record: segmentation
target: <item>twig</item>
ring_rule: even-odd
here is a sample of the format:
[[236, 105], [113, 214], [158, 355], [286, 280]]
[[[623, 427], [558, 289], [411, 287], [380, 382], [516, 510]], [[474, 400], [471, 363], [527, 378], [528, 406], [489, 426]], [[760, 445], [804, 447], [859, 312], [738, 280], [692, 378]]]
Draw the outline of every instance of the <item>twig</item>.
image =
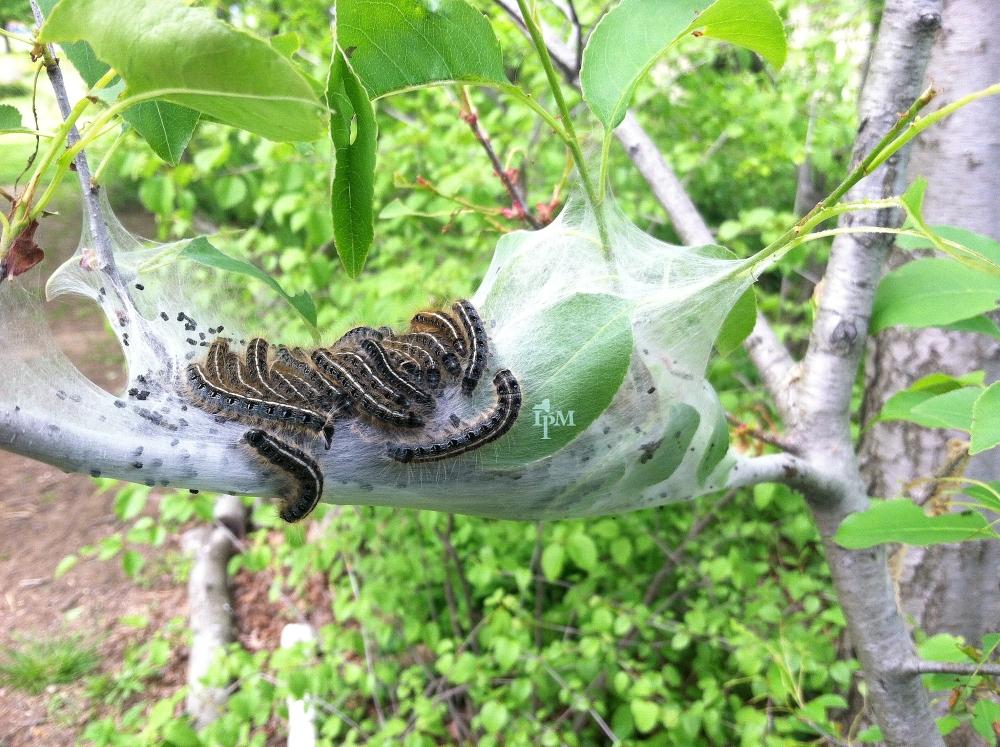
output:
[[[361, 630], [362, 641], [366, 665], [368, 672], [369, 683], [372, 693], [372, 699], [380, 727], [385, 725], [385, 719], [378, 693], [379, 683], [374, 668], [374, 661], [368, 634], [363, 624]], [[345, 569], [348, 575], [350, 584], [355, 601], [360, 604], [360, 589], [356, 576], [346, 555], [342, 555]]]
[[[89, 225], [93, 233], [99, 259], [103, 270], [113, 279], [121, 282], [115, 264], [110, 233], [107, 225], [101, 213], [99, 197], [99, 188], [92, 185], [89, 164], [85, 151], [81, 150], [77, 155], [74, 161], [82, 192]], [[61, 69], [52, 45], [45, 45], [44, 66], [56, 98], [61, 115], [65, 119], [69, 117], [72, 109]], [[29, 0], [34, 19], [39, 28], [44, 24], [44, 16], [36, 0]], [[79, 132], [75, 124], [68, 133], [67, 144], [70, 148], [80, 140]]]
[[793, 443], [779, 434], [772, 433], [750, 425], [744, 422], [727, 412], [726, 415], [727, 422], [735, 428], [738, 433], [743, 433], [761, 442], [775, 447], [793, 454], [798, 454], [799, 450]]
[[[445, 555], [446, 572], [447, 574], [447, 563], [449, 559], [453, 564], [461, 586], [464, 600], [469, 614], [470, 628], [475, 628], [480, 618], [475, 609], [472, 592], [461, 561], [451, 541], [455, 519], [454, 514], [448, 514], [446, 532], [437, 532], [438, 536], [442, 543]], [[472, 648], [474, 652], [479, 653], [478, 641], [472, 640]]]
[[899, 671], [908, 674], [949, 674], [975, 676], [989, 676], [996, 677], [1000, 676], [1000, 663], [960, 663], [914, 660], [902, 666]]
[[507, 171], [502, 164], [493, 147], [489, 137], [480, 125], [479, 118], [465, 86], [459, 86], [459, 97], [462, 119], [467, 123], [488, 156], [495, 172], [508, 194], [511, 200], [514, 217], [522, 219], [535, 229], [539, 229], [543, 226], [526, 207], [521, 196]]

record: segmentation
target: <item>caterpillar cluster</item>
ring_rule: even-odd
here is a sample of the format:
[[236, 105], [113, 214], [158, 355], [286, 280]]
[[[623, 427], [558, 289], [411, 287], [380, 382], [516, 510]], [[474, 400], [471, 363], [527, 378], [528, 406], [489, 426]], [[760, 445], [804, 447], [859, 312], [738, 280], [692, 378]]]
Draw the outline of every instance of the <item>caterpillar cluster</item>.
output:
[[230, 341], [217, 336], [209, 345], [206, 359], [187, 366], [185, 393], [201, 409], [249, 426], [242, 440], [263, 463], [282, 472], [295, 487], [291, 495], [281, 497], [280, 517], [292, 523], [311, 513], [323, 492], [323, 473], [315, 459], [293, 444], [304, 432], [321, 436], [329, 450], [338, 423], [359, 419], [386, 435], [386, 457], [401, 463], [431, 462], [464, 454], [502, 437], [514, 424], [521, 408], [520, 384], [508, 369], [499, 370], [492, 379], [495, 402], [467, 427], [452, 415], [453, 431], [428, 435], [422, 430], [448, 387], [458, 386], [464, 396], [472, 396], [486, 371], [489, 341], [483, 321], [470, 301], [458, 300], [449, 310], [423, 311], [412, 317], [408, 330], [398, 334], [390, 328], [356, 327], [332, 345], [309, 350], [271, 344], [262, 338], [251, 339], [242, 357], [230, 349]]

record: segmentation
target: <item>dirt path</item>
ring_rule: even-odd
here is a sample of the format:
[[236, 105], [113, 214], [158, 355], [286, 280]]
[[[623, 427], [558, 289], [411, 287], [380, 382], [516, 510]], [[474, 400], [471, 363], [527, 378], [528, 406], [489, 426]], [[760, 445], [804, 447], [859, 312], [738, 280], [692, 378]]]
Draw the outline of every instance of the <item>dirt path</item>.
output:
[[[65, 576], [55, 581], [52, 574], [60, 560], [122, 528], [113, 513], [114, 491], [99, 495], [90, 477], [66, 474], [48, 465], [0, 451], [0, 649], [13, 643], [75, 634], [98, 647], [106, 670], [114, 670], [128, 644], [149, 634], [143, 631], [124, 632], [118, 621], [123, 614], [143, 614], [151, 625], [185, 611], [183, 589], [167, 575], [144, 577], [142, 587], [127, 579], [117, 560], [84, 559]], [[120, 352], [97, 307], [82, 300], [53, 304], [48, 317], [60, 346], [87, 376], [112, 392], [124, 383]], [[0, 747], [73, 744], [83, 725], [84, 714], [57, 705], [70, 701], [57, 688], [34, 698], [9, 687], [0, 687]], [[46, 274], [75, 248], [80, 217], [71, 214], [53, 218], [40, 229], [41, 243], [49, 256], [41, 270]], [[147, 235], [153, 233], [150, 221], [139, 215], [128, 222]]]

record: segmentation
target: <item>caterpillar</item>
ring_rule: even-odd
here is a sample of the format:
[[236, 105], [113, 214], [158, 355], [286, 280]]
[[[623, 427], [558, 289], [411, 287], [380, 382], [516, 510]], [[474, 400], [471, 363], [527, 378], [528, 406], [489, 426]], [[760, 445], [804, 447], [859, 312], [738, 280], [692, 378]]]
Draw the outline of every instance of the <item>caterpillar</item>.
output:
[[305, 518], [315, 507], [322, 496], [323, 484], [323, 473], [315, 460], [300, 450], [280, 440], [263, 430], [252, 430], [244, 434], [244, 440], [257, 455], [269, 465], [277, 467], [295, 484], [296, 490], [292, 495], [281, 497], [279, 514], [283, 520], [293, 523]]
[[496, 394], [496, 402], [492, 410], [473, 426], [458, 434], [444, 440], [421, 444], [389, 444], [386, 452], [392, 459], [405, 463], [435, 461], [457, 456], [480, 447], [501, 437], [512, 427], [518, 416], [522, 402], [522, 398], [519, 383], [509, 370], [503, 369], [496, 374], [493, 380]]
[[[331, 449], [335, 422], [361, 417], [368, 428], [366, 438], [376, 439], [381, 431], [391, 439], [383, 442], [387, 459], [408, 464], [436, 461], [462, 455], [504, 436], [515, 423], [522, 405], [521, 385], [511, 371], [503, 368], [493, 376], [494, 402], [486, 411], [463, 422], [454, 412], [446, 420], [452, 430], [443, 436], [419, 438], [440, 399], [455, 388], [465, 395], [473, 395], [488, 366], [489, 343], [485, 324], [470, 301], [459, 300], [447, 310], [422, 311], [414, 315], [407, 330], [398, 334], [388, 327], [354, 327], [330, 346], [306, 350], [268, 343], [262, 336], [250, 339], [242, 356], [230, 349], [230, 340], [220, 337], [201, 343], [209, 348], [205, 359], [187, 365], [183, 391], [198, 408], [247, 425], [242, 438], [256, 457], [282, 473], [295, 487], [280, 499], [280, 515], [287, 521], [298, 521], [311, 512], [322, 494], [324, 474], [310, 452], [309, 439], [320, 434]], [[418, 435], [399, 441], [391, 440], [396, 428]]]

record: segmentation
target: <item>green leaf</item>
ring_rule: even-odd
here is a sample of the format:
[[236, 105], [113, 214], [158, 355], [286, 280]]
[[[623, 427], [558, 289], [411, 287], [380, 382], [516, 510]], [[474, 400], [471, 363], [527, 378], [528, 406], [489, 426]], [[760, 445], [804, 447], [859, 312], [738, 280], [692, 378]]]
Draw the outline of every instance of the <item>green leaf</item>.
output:
[[200, 115], [191, 109], [164, 101], [148, 101], [136, 105], [123, 113], [123, 119], [139, 133], [161, 159], [171, 165], [176, 165], [188, 144], [198, 123]]
[[222, 271], [245, 275], [264, 282], [277, 293], [314, 328], [316, 324], [316, 309], [312, 297], [306, 292], [301, 292], [293, 296], [288, 294], [276, 280], [255, 266], [247, 262], [233, 258], [221, 252], [204, 237], [198, 237], [189, 242], [181, 253], [182, 257]]
[[377, 0], [337, 0], [337, 43], [345, 52], [372, 99], [388, 94], [427, 85], [452, 81], [501, 85], [506, 83], [499, 44], [488, 21], [483, 14], [462, 0], [399, 0], [392, 2]]
[[625, 491], [639, 491], [668, 479], [680, 465], [697, 430], [701, 419], [699, 412], [694, 408], [684, 403], [679, 403], [672, 406], [668, 415], [663, 437], [659, 444], [644, 444], [642, 452], [638, 456], [618, 489]]
[[[930, 231], [936, 236], [969, 248], [996, 263], [1000, 263], [1000, 243], [988, 236], [954, 226], [941, 225], [929, 227]], [[902, 235], [898, 237], [896, 243], [900, 248], [911, 251], [922, 249], [936, 249], [936, 244], [927, 236], [918, 237]]]
[[618, 297], [602, 294], [577, 294], [538, 312], [518, 325], [517, 340], [497, 337], [497, 345], [516, 345], [521, 352], [517, 374], [522, 388], [523, 402], [518, 420], [503, 441], [483, 450], [481, 461], [484, 466], [503, 465], [521, 465], [556, 452], [579, 435], [608, 407], [618, 390], [628, 368], [633, 346], [629, 303]]
[[971, 499], [977, 502], [984, 507], [995, 512], [1000, 512], [1000, 482], [991, 482], [984, 485], [968, 485], [963, 487], [963, 492]]
[[1000, 279], [970, 268], [948, 259], [929, 258], [911, 261], [887, 274], [881, 281], [875, 296], [871, 327], [873, 334], [893, 325], [923, 327], [954, 323], [978, 314], [994, 310], [1000, 297]]
[[724, 410], [720, 407], [716, 412], [716, 417], [710, 439], [697, 469], [697, 477], [699, 484], [703, 485], [716, 467], [722, 462], [729, 450], [729, 432]]
[[141, 554], [133, 550], [126, 550], [122, 556], [122, 569], [129, 578], [135, 578], [146, 562]]
[[755, 289], [752, 285], [738, 299], [724, 321], [715, 342], [716, 351], [723, 357], [738, 349], [742, 343], [752, 331], [756, 322], [757, 308]]
[[985, 335], [1000, 340], [1000, 326], [989, 317], [985, 316], [977, 316], [944, 325], [940, 325], [942, 329], [980, 334]]
[[995, 745], [997, 736], [1000, 731], [1000, 704], [984, 698], [977, 701], [973, 709], [972, 725], [977, 734]]
[[646, 733], [652, 730], [656, 725], [659, 713], [659, 706], [654, 702], [642, 699], [632, 699], [629, 704], [630, 709], [636, 729], [640, 732]]
[[63, 557], [57, 565], [53, 575], [55, 579], [59, 579], [77, 565], [79, 558], [75, 555], [71, 554]]
[[914, 406], [908, 419], [923, 426], [933, 428], [945, 428], [971, 431], [974, 404], [983, 390], [978, 387], [964, 387], [934, 397]]
[[[979, 388], [983, 387], [984, 371], [975, 371], [957, 378], [941, 373], [930, 374], [916, 381], [909, 387], [894, 394], [887, 400], [879, 414], [872, 422], [899, 420], [914, 420], [913, 408], [935, 397], [967, 386]], [[937, 427], [935, 424], [928, 427]]]
[[245, 181], [240, 177], [235, 175], [223, 176], [214, 182], [213, 191], [221, 209], [227, 210], [232, 208], [241, 203], [246, 197], [248, 193], [248, 189]]
[[342, 264], [350, 277], [355, 278], [360, 275], [374, 237], [374, 176], [377, 142], [377, 127], [372, 106], [364, 89], [339, 48], [334, 51], [328, 78], [327, 99], [331, 111], [330, 128], [336, 160], [331, 188], [331, 204], [335, 245]]
[[300, 34], [294, 31], [288, 31], [271, 37], [269, 41], [273, 48], [285, 57], [290, 58], [302, 47], [302, 38]]
[[4, 104], [0, 104], [0, 131], [18, 130], [22, 129], [22, 120], [19, 110], [10, 105]]
[[973, 511], [946, 514], [938, 516], [927, 516], [921, 507], [906, 499], [897, 499], [886, 501], [873, 500], [870, 508], [863, 512], [852, 514], [843, 521], [833, 538], [840, 545], [849, 549], [862, 549], [889, 542], [896, 542], [921, 546], [991, 538], [998, 536], [990, 529], [989, 524], [981, 514]]
[[992, 448], [1000, 444], [1000, 382], [995, 382], [981, 393], [974, 403], [972, 415], [970, 454], [977, 454]]
[[928, 181], [921, 176], [910, 185], [901, 197], [901, 201], [906, 212], [911, 225], [934, 249], [951, 257], [956, 261], [976, 271], [983, 272], [1000, 277], [1000, 258], [995, 248], [985, 254], [960, 242], [948, 241], [929, 227], [923, 218], [922, 209]]
[[565, 550], [561, 544], [548, 544], [543, 551], [541, 559], [541, 567], [544, 575], [547, 580], [552, 581], [558, 580], [561, 576], [565, 561]]
[[145, 507], [149, 495], [149, 491], [142, 488], [142, 486], [130, 485], [122, 489], [116, 496], [114, 510], [117, 517], [122, 521], [129, 521], [139, 515]]
[[623, 0], [600, 20], [591, 35], [584, 53], [581, 74], [581, 83], [585, 100], [606, 129], [611, 130], [622, 121], [637, 86], [659, 57], [682, 38], [697, 30], [701, 35], [726, 41], [753, 50], [777, 67], [783, 65], [786, 54], [786, 39], [780, 18], [767, 0]]
[[304, 75], [268, 43], [221, 21], [208, 9], [188, 7], [178, 0], [121, 4], [118, 0], [62, 0], [53, 9], [40, 32], [41, 41], [61, 43], [86, 40], [100, 60], [114, 67], [125, 79], [128, 97], [147, 94], [200, 112], [223, 123], [276, 140], [314, 140], [325, 130], [326, 116], [323, 106]]
[[487, 733], [495, 734], [501, 731], [507, 723], [509, 719], [509, 711], [504, 705], [495, 701], [487, 701], [482, 707], [479, 714], [482, 725]]
[[579, 532], [570, 536], [567, 541], [567, 548], [570, 559], [580, 568], [587, 571], [593, 570], [597, 564], [597, 549], [595, 544], [591, 538], [581, 532]]

